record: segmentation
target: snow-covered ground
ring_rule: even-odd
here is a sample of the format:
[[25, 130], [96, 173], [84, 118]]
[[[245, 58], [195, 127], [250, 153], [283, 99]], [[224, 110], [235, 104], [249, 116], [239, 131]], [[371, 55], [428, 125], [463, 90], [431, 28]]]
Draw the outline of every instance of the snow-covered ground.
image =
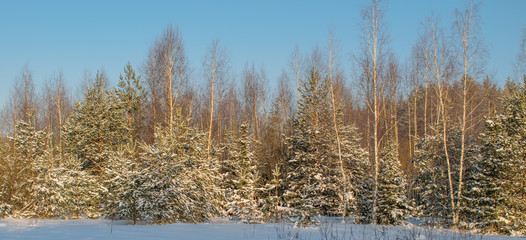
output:
[[203, 224], [185, 224], [181, 223], [162, 225], [127, 225], [120, 222], [112, 222], [108, 220], [89, 220], [85, 219], [79, 220], [0, 219], [0, 239], [72, 239], [76, 240], [85, 239], [124, 239], [128, 240], [143, 239], [208, 239], [249, 240], [288, 239], [329, 239], [333, 240], [346, 239], [431, 239], [515, 239], [514, 237], [485, 235], [487, 236], [470, 235], [443, 230], [421, 228], [410, 226], [387, 227], [383, 226], [344, 224], [333, 222], [328, 222], [308, 228], [295, 228], [290, 224], [243, 224], [215, 221]]

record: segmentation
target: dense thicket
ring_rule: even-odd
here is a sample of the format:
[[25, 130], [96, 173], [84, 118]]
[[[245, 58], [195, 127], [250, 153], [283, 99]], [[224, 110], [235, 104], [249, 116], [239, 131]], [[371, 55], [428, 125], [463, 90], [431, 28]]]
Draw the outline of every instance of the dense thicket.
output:
[[[25, 65], [9, 101], [2, 110], [2, 143], [0, 147], [0, 217], [103, 217], [128, 220], [136, 223], [201, 222], [218, 215], [247, 222], [294, 221], [303, 225], [312, 223], [319, 216], [336, 216], [362, 223], [385, 224], [402, 224], [412, 217], [421, 218], [427, 224], [510, 234], [524, 234], [526, 230], [525, 170], [526, 108], [526, 86], [508, 79], [505, 86], [499, 87], [483, 72], [484, 44], [478, 33], [477, 3], [469, 2], [464, 10], [456, 11], [450, 38], [437, 19], [427, 19], [406, 63], [400, 63], [388, 47], [388, 30], [382, 22], [386, 9], [383, 1], [373, 0], [363, 11], [362, 55], [355, 55], [356, 71], [349, 82], [336, 61], [331, 34], [328, 49], [315, 47], [310, 55], [294, 50], [289, 71], [284, 72], [275, 87], [269, 88], [264, 70], [247, 64], [237, 79], [230, 72], [226, 51], [215, 40], [204, 58], [202, 71], [204, 79], [191, 75], [180, 31], [170, 27], [156, 40], [138, 74], [128, 62], [116, 87], [112, 88], [104, 72], [98, 72], [93, 80], [87, 76], [81, 97], [74, 98], [60, 74], [50, 79], [42, 89], [42, 94], [36, 94], [31, 69]], [[203, 88], [189, 80], [206, 83]], [[377, 33], [366, 31], [372, 27]]]

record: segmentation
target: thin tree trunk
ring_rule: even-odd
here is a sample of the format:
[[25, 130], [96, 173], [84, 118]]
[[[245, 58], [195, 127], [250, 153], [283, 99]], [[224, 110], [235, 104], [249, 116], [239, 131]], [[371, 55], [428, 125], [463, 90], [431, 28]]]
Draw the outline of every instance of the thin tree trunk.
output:
[[169, 108], [170, 113], [169, 114], [169, 123], [168, 121], [170, 133], [173, 133], [173, 122], [174, 116], [173, 118], [174, 109], [173, 94], [172, 89], [173, 91], [172, 84], [172, 66], [173, 62], [172, 61], [172, 57], [170, 56], [169, 66], [167, 70], [167, 77], [166, 81], [168, 94]]
[[[451, 164], [448, 147], [447, 132], [447, 121], [446, 102], [447, 92], [446, 85], [443, 81], [440, 69], [442, 65], [439, 65], [438, 60], [438, 44], [436, 36], [436, 29], [433, 29], [434, 51], [435, 79], [436, 77], [439, 98], [440, 106], [440, 116], [442, 119], [442, 139], [445, 157], [446, 157], [447, 169], [449, 188], [449, 195], [451, 203], [451, 208], [453, 215], [453, 219], [457, 218], [456, 217], [456, 211], [455, 213], [456, 206], [454, 198], [454, 194]], [[442, 58], [441, 61], [445, 61]]]
[[343, 189], [342, 198], [343, 204], [342, 221], [346, 222], [345, 221], [346, 214], [347, 208], [347, 198], [346, 200], [347, 192], [347, 178], [345, 172], [343, 158], [342, 160], [341, 141], [338, 126], [337, 115], [337, 111], [335, 97], [334, 86], [334, 82], [332, 76], [332, 64], [333, 66], [332, 58], [333, 60], [332, 51], [332, 33], [329, 36], [329, 78], [331, 93], [331, 101], [333, 110], [332, 113], [334, 128], [336, 136], [337, 143], [338, 155], [340, 166], [340, 170], [342, 177], [343, 185]]
[[408, 134], [409, 152], [409, 156], [411, 160], [413, 157], [413, 151], [414, 153], [413, 147], [414, 143], [413, 142], [412, 131], [411, 116], [412, 118], [411, 108], [411, 104], [409, 100], [407, 101], [408, 107]]
[[[466, 136], [468, 129], [467, 120], [468, 122], [468, 111], [469, 99], [468, 101], [469, 79], [468, 72], [474, 68], [473, 64], [482, 56], [480, 50], [484, 51], [481, 45], [481, 42], [477, 42], [476, 38], [477, 10], [477, 6], [470, 1], [464, 16], [460, 12], [456, 12], [456, 25], [462, 46], [462, 51], [463, 75], [462, 79], [463, 83], [463, 90], [462, 94], [463, 100], [461, 131], [462, 129], [461, 142], [461, 151], [459, 171], [457, 207], [461, 205], [462, 195], [463, 181], [466, 145]], [[459, 209], [456, 209], [456, 215], [454, 216], [453, 223], [456, 226], [459, 222]], [[472, 111], [469, 115], [472, 116]]]
[[213, 121], [214, 105], [214, 92], [215, 72], [216, 68], [215, 64], [216, 58], [216, 51], [213, 50], [212, 63], [211, 68], [211, 80], [210, 99], [210, 109], [209, 128], [207, 150], [210, 155], [211, 150], [212, 134]]
[[58, 145], [60, 148], [60, 154], [62, 158], [63, 156], [63, 149], [61, 136], [62, 130], [61, 132], [62, 124], [62, 120], [61, 101], [61, 86], [59, 86], [58, 89], [57, 97], [56, 98], [56, 102], [58, 117], [59, 126], [58, 127], [59, 131], [58, 132], [59, 135], [58, 140], [59, 141]]

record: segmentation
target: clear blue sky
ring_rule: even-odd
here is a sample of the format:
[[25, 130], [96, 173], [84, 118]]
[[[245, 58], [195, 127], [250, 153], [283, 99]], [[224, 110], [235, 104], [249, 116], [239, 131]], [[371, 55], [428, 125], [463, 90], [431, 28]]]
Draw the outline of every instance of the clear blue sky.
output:
[[[332, 29], [339, 46], [341, 64], [350, 76], [350, 55], [359, 50], [359, 32], [358, 25], [360, 8], [367, 4], [367, 0], [329, 1], [176, 1], [138, 1], [134, 0], [120, 1], [0, 1], [0, 108], [6, 102], [15, 80], [21, 73], [23, 65], [29, 64], [37, 89], [55, 73], [62, 71], [70, 89], [75, 93], [86, 71], [94, 73], [103, 67], [112, 82], [116, 82], [125, 64], [130, 61], [137, 70], [143, 63], [149, 48], [168, 25], [178, 26], [182, 34], [193, 73], [193, 79], [198, 79], [202, 59], [211, 41], [219, 38], [229, 53], [234, 73], [239, 75], [246, 62], [264, 66], [269, 80], [274, 82], [286, 67], [293, 49], [297, 44], [302, 52], [307, 53], [317, 44], [325, 48], [328, 37], [328, 28]], [[526, 0], [484, 0], [481, 7], [483, 37], [489, 47], [488, 74], [495, 74], [496, 81], [502, 83], [508, 75], [513, 75], [512, 66], [519, 51], [522, 30], [526, 25]], [[415, 43], [421, 22], [432, 13], [441, 17], [444, 27], [450, 28], [453, 9], [463, 7], [463, 2], [456, 0], [391, 0], [388, 5], [387, 16], [391, 38], [390, 46], [402, 62], [409, 56], [411, 47]]]

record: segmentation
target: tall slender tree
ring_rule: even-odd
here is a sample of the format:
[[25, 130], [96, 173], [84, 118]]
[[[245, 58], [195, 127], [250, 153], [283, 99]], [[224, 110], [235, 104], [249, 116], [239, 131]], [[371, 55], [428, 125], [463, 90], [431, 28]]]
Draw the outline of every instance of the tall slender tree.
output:
[[454, 214], [453, 224], [456, 225], [459, 223], [459, 207], [461, 204], [463, 189], [464, 163], [467, 147], [467, 139], [470, 135], [472, 127], [475, 123], [471, 119], [479, 118], [479, 116], [474, 116], [476, 108], [480, 103], [474, 102], [473, 90], [474, 82], [480, 74], [484, 62], [485, 50], [483, 40], [480, 31], [480, 17], [478, 11], [478, 4], [472, 0], [466, 1], [466, 9], [462, 10], [455, 10], [454, 35], [458, 45], [457, 50], [457, 54], [463, 70], [461, 73], [462, 91], [461, 95], [462, 99], [462, 105], [461, 128], [462, 132], [461, 137], [461, 146], [457, 198], [456, 209], [457, 213]]
[[456, 214], [456, 207], [455, 194], [452, 163], [453, 161], [449, 147], [452, 145], [448, 143], [449, 135], [449, 126], [450, 117], [449, 112], [450, 94], [449, 90], [454, 71], [451, 54], [451, 50], [442, 30], [439, 25], [438, 19], [433, 19], [429, 18], [427, 22], [427, 32], [431, 40], [430, 56], [433, 83], [436, 90], [436, 94], [438, 98], [437, 113], [437, 119], [436, 123], [438, 128], [437, 133], [441, 134], [442, 148], [446, 164], [448, 184], [449, 204], [452, 220], [457, 219]]
[[62, 72], [52, 76], [45, 84], [42, 90], [43, 98], [42, 96], [43, 105], [41, 110], [43, 111], [44, 123], [45, 128], [47, 128], [49, 133], [52, 133], [53, 144], [56, 145], [57, 149], [61, 152], [62, 148], [61, 133], [61, 129], [66, 120], [69, 116], [73, 109], [72, 97], [71, 97], [65, 82]]
[[339, 173], [340, 173], [343, 190], [339, 195], [342, 199], [341, 198], [342, 208], [342, 218], [344, 222], [346, 218], [349, 200], [348, 201], [349, 193], [348, 195], [349, 189], [347, 175], [345, 169], [345, 165], [342, 153], [341, 139], [339, 130], [341, 123], [338, 118], [339, 107], [337, 107], [335, 85], [333, 77], [334, 59], [335, 59], [334, 55], [332, 33], [331, 31], [329, 34], [329, 76], [330, 98], [332, 110], [332, 117], [333, 127], [336, 139], [337, 151], [339, 166]]
[[226, 85], [229, 84], [226, 81], [229, 70], [228, 61], [225, 50], [220, 45], [219, 41], [215, 39], [210, 46], [208, 52], [203, 61], [203, 73], [208, 86], [209, 108], [208, 135], [207, 151], [210, 152], [212, 148], [212, 144], [214, 120], [214, 111], [218, 102], [220, 102], [224, 94]]
[[376, 222], [375, 219], [377, 208], [378, 192], [379, 155], [382, 137], [380, 131], [381, 112], [385, 109], [385, 103], [382, 99], [387, 90], [388, 80], [384, 77], [383, 72], [386, 62], [387, 51], [386, 47], [389, 40], [385, 25], [385, 6], [386, 2], [381, 0], [371, 0], [369, 5], [361, 10], [362, 49], [363, 53], [357, 60], [362, 72], [361, 79], [361, 84], [362, 93], [365, 97], [366, 105], [372, 117], [372, 131], [369, 137], [372, 141], [372, 146], [369, 148], [372, 153], [373, 173], [373, 181], [374, 189], [372, 210], [373, 222]]
[[145, 67], [146, 82], [150, 92], [151, 110], [152, 118], [150, 126], [151, 135], [153, 135], [153, 130], [157, 124], [162, 124], [171, 128], [173, 125], [175, 112], [184, 88], [187, 86], [188, 72], [188, 64], [182, 37], [178, 29], [174, 28], [170, 25], [156, 41], [153, 48], [150, 51]]

